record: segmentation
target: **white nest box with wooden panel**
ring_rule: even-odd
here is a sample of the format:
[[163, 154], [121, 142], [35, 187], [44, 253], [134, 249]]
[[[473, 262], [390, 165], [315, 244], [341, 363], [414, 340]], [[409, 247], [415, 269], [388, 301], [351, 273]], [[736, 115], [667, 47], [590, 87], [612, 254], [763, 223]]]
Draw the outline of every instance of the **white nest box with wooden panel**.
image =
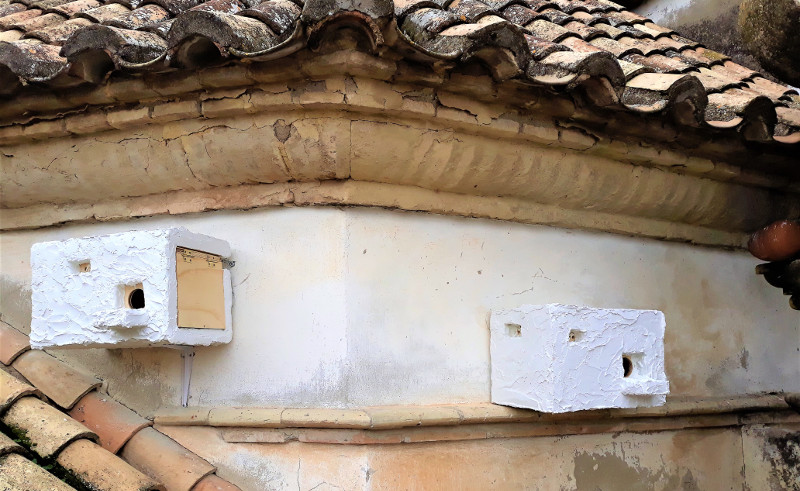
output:
[[225, 241], [190, 232], [182, 227], [161, 230], [135, 231], [102, 236], [38, 243], [31, 248], [32, 300], [31, 343], [33, 347], [134, 347], [158, 345], [210, 345], [230, 342], [232, 335], [231, 306], [232, 302], [230, 272], [223, 267], [223, 260], [230, 256], [230, 247]]

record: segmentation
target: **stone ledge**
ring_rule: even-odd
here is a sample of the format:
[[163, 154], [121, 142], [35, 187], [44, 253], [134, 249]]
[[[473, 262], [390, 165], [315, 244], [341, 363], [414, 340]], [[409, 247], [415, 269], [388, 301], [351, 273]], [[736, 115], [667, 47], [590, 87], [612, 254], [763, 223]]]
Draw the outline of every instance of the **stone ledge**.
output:
[[[421, 426], [397, 428], [376, 429], [316, 428], [273, 428], [221, 427], [211, 428], [220, 434], [221, 439], [228, 443], [286, 443], [290, 442], [355, 445], [394, 444], [436, 442], [449, 442], [492, 439], [544, 437], [628, 432], [633, 433], [645, 433], [758, 425], [783, 425], [800, 423], [800, 415], [784, 410], [766, 412], [762, 411], [742, 414], [730, 413], [710, 415], [645, 418], [628, 418], [605, 420], [583, 420], [551, 422], [513, 423], [492, 423], [446, 426]], [[179, 431], [184, 427], [157, 425], [158, 430], [170, 435], [171, 430]]]
[[204, 426], [246, 428], [299, 428], [380, 430], [427, 426], [454, 426], [505, 423], [536, 423], [553, 425], [574, 424], [588, 424], [615, 425], [616, 420], [627, 420], [629, 425], [636, 421], [645, 422], [652, 419], [672, 419], [688, 417], [733, 416], [736, 421], [742, 413], [790, 412], [790, 408], [781, 395], [762, 394], [727, 398], [694, 399], [690, 398], [674, 399], [659, 407], [628, 409], [607, 409], [558, 414], [551, 414], [496, 405], [488, 403], [428, 406], [384, 406], [350, 409], [306, 408], [237, 408], [225, 407], [203, 408], [171, 408], [159, 411], [155, 416], [154, 424], [165, 426]]

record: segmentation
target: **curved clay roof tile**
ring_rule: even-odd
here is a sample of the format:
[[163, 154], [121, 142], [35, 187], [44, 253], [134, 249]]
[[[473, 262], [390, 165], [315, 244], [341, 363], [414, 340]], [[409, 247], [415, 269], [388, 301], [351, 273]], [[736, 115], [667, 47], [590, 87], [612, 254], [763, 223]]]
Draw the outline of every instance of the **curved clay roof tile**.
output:
[[67, 60], [59, 55], [59, 47], [43, 43], [35, 39], [25, 39], [20, 41], [8, 42], [0, 42], [0, 66], [6, 66], [14, 75], [27, 82], [45, 82], [51, 80], [67, 70]]
[[[754, 71], [742, 66], [608, 0], [308, 0], [207, 0], [106, 0], [101, 7], [98, 0], [19, 0], [0, 5], [0, 93], [13, 94], [32, 82], [53, 88], [64, 83], [104, 82], [109, 71], [129, 72], [212, 65], [224, 58], [274, 58], [304, 46], [313, 48], [327, 36], [336, 36], [338, 26], [364, 27], [374, 46], [383, 43], [398, 56], [451, 69], [472, 59], [487, 67], [496, 80], [514, 77], [523, 82], [557, 86], [580, 97], [601, 86], [607, 94], [589, 98], [588, 106], [613, 106], [636, 113], [671, 112], [677, 121], [717, 133], [723, 131], [762, 141], [795, 142], [800, 131], [794, 112], [798, 98], [790, 88], [767, 80]], [[786, 105], [792, 110], [774, 112]]]
[[111, 68], [142, 69], [149, 67], [163, 59], [167, 51], [167, 43], [160, 37], [153, 33], [94, 24], [74, 33], [61, 51], [61, 55], [65, 57], [72, 63], [75, 70], [80, 70], [86, 79], [96, 83], [100, 82]]
[[301, 9], [295, 4], [287, 0], [270, 0], [262, 3], [255, 7], [241, 11], [241, 15], [257, 19], [265, 23], [277, 36], [281, 37], [294, 31], [296, 21], [301, 14]]
[[175, 19], [167, 36], [167, 43], [170, 50], [174, 52], [176, 61], [183, 66], [192, 66], [196, 64], [192, 50], [197, 48], [197, 38], [207, 40], [217, 47], [222, 56], [227, 56], [232, 49], [242, 53], [256, 53], [265, 51], [277, 44], [277, 36], [266, 24], [254, 18], [235, 15], [197, 10], [184, 13]]

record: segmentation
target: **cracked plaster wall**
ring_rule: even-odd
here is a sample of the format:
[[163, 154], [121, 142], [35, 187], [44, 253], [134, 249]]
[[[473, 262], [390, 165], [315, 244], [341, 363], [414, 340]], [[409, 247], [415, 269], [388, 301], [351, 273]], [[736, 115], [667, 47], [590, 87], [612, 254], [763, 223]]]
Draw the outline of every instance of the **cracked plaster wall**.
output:
[[471, 490], [493, 489], [628, 490], [677, 490], [743, 489], [784, 491], [781, 479], [797, 477], [793, 462], [775, 456], [782, 444], [770, 443], [770, 438], [786, 440], [788, 431], [769, 428], [747, 428], [689, 429], [644, 434], [624, 432], [611, 434], [526, 438], [506, 438], [457, 442], [414, 443], [399, 445], [311, 445], [298, 442], [259, 445], [226, 443], [219, 428], [186, 427], [162, 427], [170, 436], [192, 450], [208, 456], [218, 468], [218, 475], [235, 480], [244, 489], [350, 489], [355, 490], [424, 489], [435, 483], [447, 483], [448, 488]]
[[[225, 238], [232, 247], [233, 339], [229, 345], [197, 349], [189, 405], [314, 406], [338, 407], [395, 404], [426, 404], [489, 401], [489, 311], [527, 304], [565, 303], [603, 307], [662, 310], [666, 316], [665, 367], [673, 395], [709, 396], [800, 389], [800, 367], [796, 363], [800, 346], [800, 325], [781, 297], [752, 272], [756, 261], [744, 253], [611, 235], [503, 222], [374, 209], [321, 207], [219, 212], [3, 233], [0, 237], [2, 255], [3, 319], [18, 326], [30, 317], [24, 301], [30, 282], [29, 251], [33, 242], [180, 225], [194, 232]], [[145, 414], [180, 402], [180, 358], [177, 352], [158, 348], [126, 350], [52, 350], [58, 356], [106, 378], [112, 395]]]

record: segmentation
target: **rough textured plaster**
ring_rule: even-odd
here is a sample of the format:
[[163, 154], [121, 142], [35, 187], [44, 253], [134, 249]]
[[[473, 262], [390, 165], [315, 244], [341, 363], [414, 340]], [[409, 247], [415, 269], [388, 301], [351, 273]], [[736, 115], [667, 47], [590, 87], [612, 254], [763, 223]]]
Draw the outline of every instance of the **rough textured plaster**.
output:
[[[264, 209], [238, 212], [220, 212], [0, 233], [3, 281], [24, 288], [30, 284], [28, 252], [34, 242], [181, 225], [195, 232], [225, 238], [237, 263], [231, 270], [236, 334], [229, 345], [196, 349], [189, 405], [311, 406], [348, 407], [393, 404], [428, 404], [489, 401], [489, 312], [530, 304], [560, 303], [663, 311], [670, 325], [665, 334], [665, 367], [672, 395], [711, 396], [800, 389], [800, 368], [796, 363], [800, 347], [797, 316], [752, 270], [757, 261], [744, 253], [624, 237], [480, 219], [453, 218], [419, 213], [329, 207]], [[176, 351], [163, 349], [56, 351], [59, 357], [98, 373], [135, 408], [150, 415], [160, 405], [180, 404], [180, 357]], [[155, 394], [137, 399], [136, 390], [146, 391], [153, 386]]]
[[[663, 405], [670, 388], [664, 374], [664, 315], [660, 312], [651, 310], [603, 309], [556, 304], [534, 306], [525, 305], [515, 309], [492, 312], [490, 321], [491, 399], [494, 403], [556, 413], [600, 408], [654, 406]], [[631, 373], [626, 377], [623, 368], [623, 355], [632, 363]]]

